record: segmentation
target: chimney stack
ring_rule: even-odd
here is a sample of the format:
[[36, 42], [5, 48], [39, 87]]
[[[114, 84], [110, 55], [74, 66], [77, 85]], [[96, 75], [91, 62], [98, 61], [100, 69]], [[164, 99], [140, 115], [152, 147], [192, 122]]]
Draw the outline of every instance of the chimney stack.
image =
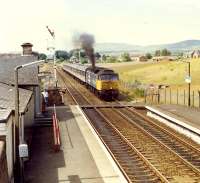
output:
[[28, 55], [32, 55], [32, 49], [33, 45], [30, 43], [25, 43], [21, 45], [23, 50], [23, 55], [26, 55], [24, 56]]

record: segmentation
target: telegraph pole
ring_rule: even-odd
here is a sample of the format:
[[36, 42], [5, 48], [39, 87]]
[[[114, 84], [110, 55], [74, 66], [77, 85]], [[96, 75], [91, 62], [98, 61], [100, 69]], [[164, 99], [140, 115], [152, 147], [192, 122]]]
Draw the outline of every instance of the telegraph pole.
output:
[[191, 72], [190, 61], [183, 61], [188, 64], [188, 72], [187, 70], [188, 74], [187, 72], [188, 75], [186, 75], [185, 82], [188, 83], [188, 106], [191, 106], [191, 95], [190, 97], [191, 89], [191, 80], [192, 80], [191, 76]]
[[54, 63], [54, 72], [55, 84], [57, 88], [57, 82], [56, 67], [56, 55], [55, 40], [55, 32], [52, 30], [47, 26], [46, 27], [51, 36], [52, 37], [54, 46], [52, 48], [54, 51], [53, 59]]
[[[188, 106], [192, 105], [191, 104], [191, 99], [190, 95], [191, 91], [191, 82], [192, 81], [188, 82]], [[191, 78], [190, 66], [190, 62], [186, 62], [188, 63], [188, 77]]]

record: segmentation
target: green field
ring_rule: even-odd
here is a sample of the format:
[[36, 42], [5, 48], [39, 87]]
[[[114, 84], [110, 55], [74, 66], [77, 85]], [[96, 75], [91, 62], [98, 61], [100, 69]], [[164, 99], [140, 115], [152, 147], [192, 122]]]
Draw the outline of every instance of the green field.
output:
[[[136, 80], [142, 83], [149, 84], [161, 84], [170, 85], [173, 89], [173, 87], [177, 88], [183, 88], [187, 87], [187, 85], [184, 80], [188, 72], [188, 64], [181, 61], [160, 61], [162, 62], [140, 63], [137, 64], [133, 62], [131, 63], [119, 63], [107, 64], [103, 65], [113, 69], [120, 74], [120, 79], [126, 82], [133, 82]], [[200, 87], [200, 59], [188, 59], [186, 60], [191, 62], [191, 68], [192, 84], [192, 88], [196, 89]]]

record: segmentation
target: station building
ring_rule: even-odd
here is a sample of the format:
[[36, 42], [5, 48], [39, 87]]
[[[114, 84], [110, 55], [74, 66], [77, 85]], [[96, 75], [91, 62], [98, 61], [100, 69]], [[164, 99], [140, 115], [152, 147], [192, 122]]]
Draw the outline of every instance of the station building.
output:
[[[0, 163], [0, 169], [7, 169], [7, 175], [4, 170], [4, 182], [5, 182], [7, 176], [9, 182], [13, 182], [13, 170], [16, 159], [16, 155], [15, 122], [15, 115], [14, 113], [15, 109], [15, 105], [14, 70], [16, 66], [29, 63], [38, 60], [37, 54], [33, 54], [32, 49], [32, 44], [28, 43], [22, 44], [23, 50], [22, 54], [1, 54], [0, 57], [0, 144], [4, 142], [4, 145], [0, 146], [0, 160], [4, 159], [1, 161], [5, 163]], [[19, 112], [20, 116], [19, 118], [21, 126], [21, 131], [22, 139], [28, 143], [30, 135], [30, 130], [34, 123], [34, 118], [40, 114], [40, 98], [41, 98], [38, 75], [39, 71], [38, 66], [32, 66], [19, 69], [19, 80], [18, 78], [19, 86]], [[0, 172], [0, 178], [2, 173]], [[4, 157], [5, 152], [6, 156]]]

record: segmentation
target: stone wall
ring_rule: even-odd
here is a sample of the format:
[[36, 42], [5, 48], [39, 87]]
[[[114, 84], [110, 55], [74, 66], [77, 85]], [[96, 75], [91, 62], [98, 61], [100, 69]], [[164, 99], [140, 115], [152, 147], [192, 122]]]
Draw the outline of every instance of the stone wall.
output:
[[6, 150], [5, 143], [4, 141], [0, 141], [0, 183], [7, 183], [9, 182], [8, 177], [7, 161], [6, 158]]

